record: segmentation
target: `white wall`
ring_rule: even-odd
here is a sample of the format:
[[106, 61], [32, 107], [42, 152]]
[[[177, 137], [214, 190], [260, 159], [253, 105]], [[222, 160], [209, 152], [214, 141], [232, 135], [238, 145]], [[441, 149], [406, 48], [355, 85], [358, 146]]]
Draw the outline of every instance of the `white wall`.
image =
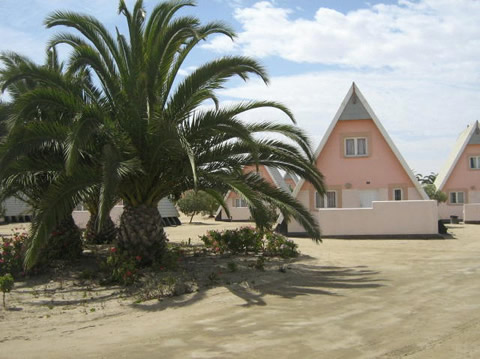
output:
[[18, 199], [14, 197], [8, 197], [2, 204], [2, 205], [5, 210], [5, 216], [31, 215], [32, 212], [30, 206], [25, 202]]
[[[76, 210], [72, 212], [72, 216], [76, 224], [79, 228], [86, 228], [86, 226], [90, 218], [90, 213], [87, 211], [78, 211]], [[119, 225], [120, 221], [120, 217], [123, 212], [123, 206], [114, 206], [111, 211], [110, 214], [111, 217], [113, 222], [117, 225]]]
[[[167, 198], [163, 198], [157, 206], [162, 217], [162, 218], [173, 217], [177, 217], [179, 216], [178, 212], [172, 202]], [[71, 212], [75, 222], [79, 228], [86, 228], [86, 225], [90, 217], [90, 213], [87, 211], [75, 211]], [[110, 213], [111, 218], [116, 225], [119, 225], [120, 221], [120, 217], [123, 212], [123, 205], [117, 205], [113, 207]]]
[[441, 203], [438, 205], [439, 209], [439, 219], [446, 220], [450, 220], [450, 216], [456, 216], [460, 219], [463, 219], [463, 205], [450, 205], [445, 203]]
[[463, 208], [463, 216], [464, 222], [470, 222], [468, 221], [476, 222], [480, 222], [480, 203], [473, 203], [469, 204], [465, 204]]
[[[439, 206], [439, 218], [445, 220], [449, 220], [451, 215], [456, 216], [461, 219], [464, 219], [464, 206], [460, 204], [461, 205], [453, 205], [445, 203], [441, 203]], [[468, 204], [480, 204], [480, 191], [472, 190], [468, 190]]]
[[[379, 201], [373, 202], [372, 208], [347, 208], [325, 209], [315, 210], [313, 213], [320, 225], [323, 236], [378, 235], [426, 235], [438, 233], [438, 210], [436, 201], [415, 200], [413, 201]], [[303, 233], [305, 232], [302, 226], [295, 222], [291, 222], [288, 226], [288, 231], [292, 233]]]

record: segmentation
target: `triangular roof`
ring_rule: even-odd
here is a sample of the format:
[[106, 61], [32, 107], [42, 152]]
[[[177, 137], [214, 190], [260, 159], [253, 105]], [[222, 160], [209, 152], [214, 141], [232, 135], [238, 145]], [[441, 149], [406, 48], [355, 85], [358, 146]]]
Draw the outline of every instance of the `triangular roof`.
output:
[[296, 184], [298, 183], [299, 179], [294, 173], [286, 172], [283, 178], [284, 181], [288, 181], [286, 180], [290, 179]]
[[480, 144], [480, 129], [479, 122], [477, 121], [471, 125], [468, 125], [466, 129], [459, 135], [455, 144], [448, 158], [438, 175], [434, 183], [438, 190], [442, 190], [456, 165], [459, 159], [463, 153], [465, 149], [468, 144]]
[[[339, 120], [349, 120], [372, 119], [374, 123], [384, 138], [387, 144], [418, 191], [423, 199], [428, 200], [429, 198], [415, 177], [412, 171], [395, 145], [376, 115], [354, 82], [353, 82], [332, 121], [315, 152], [315, 159], [319, 156]], [[293, 191], [293, 196], [296, 197], [305, 182], [302, 178]]]
[[[277, 168], [269, 166], [264, 166], [276, 186], [281, 189], [288, 193], [291, 193], [289, 186], [286, 183], [284, 179]], [[232, 191], [230, 190], [229, 190], [224, 197], [224, 201], [225, 201], [229, 198], [228, 197]], [[216, 217], [219, 214], [222, 209], [220, 205], [216, 213]]]

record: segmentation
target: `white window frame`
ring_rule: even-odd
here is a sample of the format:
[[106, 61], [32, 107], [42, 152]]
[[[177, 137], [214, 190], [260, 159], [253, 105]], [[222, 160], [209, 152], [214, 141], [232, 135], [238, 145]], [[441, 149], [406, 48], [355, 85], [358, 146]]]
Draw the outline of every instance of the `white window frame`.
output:
[[[346, 137], [344, 140], [344, 153], [345, 157], [367, 157], [368, 155], [368, 138], [366, 137]], [[354, 154], [347, 154], [347, 140], [353, 140], [354, 142]], [[359, 154], [358, 147], [358, 140], [359, 140], [361, 139], [365, 140], [365, 153], [363, 154]]]
[[[394, 188], [393, 191], [393, 200], [398, 201], [404, 200], [403, 199], [404, 197], [403, 190], [402, 188]], [[396, 199], [395, 195], [396, 191], [400, 191], [400, 199]]]
[[[464, 191], [453, 191], [449, 192], [449, 203], [452, 204], [465, 204], [465, 195], [466, 195]], [[458, 201], [458, 194], [461, 193], [462, 193], [463, 199], [463, 201], [461, 202]], [[452, 200], [453, 198], [452, 194], [453, 196], [454, 194], [454, 201]]]
[[241, 198], [234, 198], [233, 201], [233, 206], [236, 208], [247, 208], [248, 206], [247, 201], [245, 199]]
[[[317, 198], [320, 198], [318, 192], [315, 192], [315, 199], [314, 197], [315, 204], [315, 208], [317, 209], [334, 208], [338, 208], [338, 194], [336, 190], [332, 190], [330, 191], [326, 191], [326, 192], [323, 196], [323, 202], [319, 208]], [[328, 198], [327, 194], [330, 193], [334, 193], [335, 197], [335, 206], [328, 206]]]
[[[475, 170], [480, 170], [480, 156], [470, 156], [469, 159], [469, 168]], [[474, 164], [473, 168], [472, 166], [472, 159], [474, 163]]]

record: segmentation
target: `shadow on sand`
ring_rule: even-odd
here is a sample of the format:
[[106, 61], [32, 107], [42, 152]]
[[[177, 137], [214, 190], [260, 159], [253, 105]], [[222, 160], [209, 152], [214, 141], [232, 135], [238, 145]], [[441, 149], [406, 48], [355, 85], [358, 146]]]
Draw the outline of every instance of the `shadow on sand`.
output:
[[[379, 272], [370, 270], [364, 266], [350, 268], [346, 267], [321, 266], [302, 263], [291, 263], [286, 266], [285, 273], [272, 269], [256, 277], [252, 276], [253, 280], [230, 284], [220, 283], [201, 289], [193, 294], [170, 298], [154, 303], [150, 302], [131, 304], [135, 308], [146, 311], [159, 311], [170, 308], [178, 308], [194, 304], [205, 298], [209, 290], [221, 287], [227, 290], [244, 301], [243, 306], [266, 306], [265, 296], [278, 296], [284, 298], [292, 299], [299, 296], [310, 295], [347, 296], [351, 290], [369, 289], [381, 287], [383, 279], [378, 278]], [[300, 256], [304, 262], [312, 257]]]

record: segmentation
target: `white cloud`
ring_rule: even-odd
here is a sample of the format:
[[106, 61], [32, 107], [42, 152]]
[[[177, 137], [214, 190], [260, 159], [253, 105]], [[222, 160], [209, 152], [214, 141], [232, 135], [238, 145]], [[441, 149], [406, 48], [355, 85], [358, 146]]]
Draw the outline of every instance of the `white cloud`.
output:
[[[208, 48], [217, 51], [231, 51], [261, 58], [280, 57], [291, 62], [309, 63], [310, 73], [273, 78], [270, 87], [266, 88], [260, 81], [225, 90], [224, 95], [234, 98], [275, 99], [284, 102], [294, 111], [301, 127], [311, 134], [316, 146], [333, 117], [352, 81], [356, 81], [361, 90], [412, 168], [422, 172], [438, 171], [457, 137], [467, 124], [479, 119], [480, 106], [480, 23], [477, 18], [480, 13], [480, 1], [462, 0], [423, 0], [415, 1], [399, 0], [395, 5], [378, 4], [344, 14], [332, 9], [320, 8], [306, 19], [306, 13], [277, 6], [265, 0], [247, 8], [237, 8], [234, 15], [243, 27], [234, 46], [217, 38], [207, 44]], [[272, 119], [278, 117], [278, 113], [270, 112], [261, 116]], [[313, 65], [318, 65], [318, 71], [311, 71]], [[252, 113], [247, 116], [253, 118], [260, 116]], [[333, 65], [326, 70], [323, 65]]]
[[190, 73], [194, 71], [199, 67], [195, 66], [189, 66], [185, 68], [180, 68], [178, 72], [179, 75], [182, 76], [186, 76], [190, 74]]
[[298, 62], [341, 65], [358, 68], [364, 67], [409, 69], [420, 73], [426, 68], [460, 67], [478, 71], [479, 66], [476, 60], [480, 55], [480, 27], [478, 21], [480, 10], [480, 2], [468, 0], [423, 0], [412, 2], [404, 0], [395, 5], [378, 4], [372, 7], [357, 10], [344, 14], [333, 9], [319, 8], [312, 18], [292, 18], [293, 10], [274, 6], [272, 3], [264, 1], [247, 8], [237, 8], [233, 16], [241, 23], [243, 30], [239, 34], [236, 47], [225, 41], [214, 39], [206, 47], [220, 51], [230, 51], [238, 49], [245, 54], [258, 57], [279, 56], [287, 60]]

